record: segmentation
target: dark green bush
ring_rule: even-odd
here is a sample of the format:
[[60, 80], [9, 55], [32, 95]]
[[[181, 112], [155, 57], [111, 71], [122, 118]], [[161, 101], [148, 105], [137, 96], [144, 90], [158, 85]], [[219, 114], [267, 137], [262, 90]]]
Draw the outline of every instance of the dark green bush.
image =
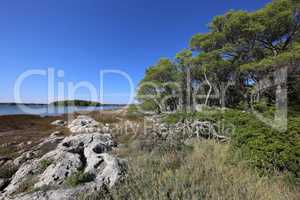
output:
[[300, 131], [299, 127], [300, 121], [300, 117], [296, 118], [289, 118], [288, 123], [288, 130], [285, 132], [281, 132], [271, 128], [269, 126], [258, 120], [252, 115], [248, 113], [231, 113], [227, 114], [227, 121], [230, 114], [231, 115], [231, 119], [236, 126], [235, 132], [233, 136], [231, 145], [232, 153], [237, 160], [248, 160], [251, 165], [266, 172], [281, 171], [287, 171], [296, 176], [294, 177], [300, 178]]
[[50, 166], [52, 163], [52, 161], [48, 160], [42, 160], [40, 163], [40, 167], [41, 171], [45, 171], [49, 165]]

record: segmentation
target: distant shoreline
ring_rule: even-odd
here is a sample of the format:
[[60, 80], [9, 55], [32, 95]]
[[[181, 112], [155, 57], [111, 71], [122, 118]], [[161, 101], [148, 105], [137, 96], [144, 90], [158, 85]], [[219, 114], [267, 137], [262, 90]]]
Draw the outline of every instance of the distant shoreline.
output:
[[118, 106], [116, 107], [122, 106], [126, 106], [129, 104], [101, 104], [94, 106], [96, 105], [71, 105], [73, 104], [67, 105], [56, 104], [50, 103], [51, 104], [41, 103], [13, 103], [7, 102], [9, 103], [0, 103], [0, 105], [13, 106], [19, 106], [17, 105], [23, 106], [21, 105], [28, 106], [53, 106], [57, 107], [64, 106], [64, 107], [73, 106], [88, 107], [91, 106], [100, 107], [104, 106], [102, 107], [109, 106]]
[[0, 105], [7, 105], [12, 106], [21, 105], [25, 105], [29, 106], [34, 105], [32, 106], [36, 105], [43, 106], [48, 105], [50, 104], [40, 103], [17, 103], [10, 102], [6, 103], [0, 103]]
[[27, 103], [23, 104], [15, 103], [0, 103], [0, 116], [15, 115], [29, 115], [50, 116], [56, 116], [63, 115], [69, 113], [91, 112], [96, 111], [112, 110], [121, 109], [127, 107], [127, 105], [123, 104], [102, 104], [98, 106], [94, 105], [63, 105], [45, 104], [41, 104]]

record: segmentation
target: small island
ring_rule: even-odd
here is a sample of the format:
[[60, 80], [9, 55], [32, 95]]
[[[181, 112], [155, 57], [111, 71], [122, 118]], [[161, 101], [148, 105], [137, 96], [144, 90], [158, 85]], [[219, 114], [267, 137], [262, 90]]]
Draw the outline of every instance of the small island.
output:
[[51, 103], [50, 104], [50, 105], [59, 106], [86, 106], [86, 107], [90, 106], [99, 107], [105, 105], [99, 102], [92, 101], [80, 100], [63, 100], [61, 101], [55, 101]]

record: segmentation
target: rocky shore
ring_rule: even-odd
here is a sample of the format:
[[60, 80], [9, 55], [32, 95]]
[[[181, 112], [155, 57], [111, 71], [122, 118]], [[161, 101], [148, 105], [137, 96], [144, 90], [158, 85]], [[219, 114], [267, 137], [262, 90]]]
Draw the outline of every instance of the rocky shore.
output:
[[[60, 132], [55, 132], [45, 139], [40, 143], [13, 160], [1, 159], [2, 164], [9, 169], [15, 168], [17, 170], [11, 178], [4, 178], [0, 179], [0, 188], [1, 190], [0, 199], [19, 199], [23, 200], [36, 199], [42, 200], [45, 199], [76, 199], [79, 193], [100, 191], [105, 187], [111, 187], [119, 181], [125, 174], [125, 161], [116, 157], [110, 153], [112, 149], [116, 147], [116, 143], [113, 140], [108, 127], [87, 116], [81, 115], [68, 124], [65, 121], [57, 120], [51, 123], [57, 126], [66, 126], [72, 134], [66, 137], [60, 134]], [[45, 152], [45, 146], [52, 147], [52, 150]]]

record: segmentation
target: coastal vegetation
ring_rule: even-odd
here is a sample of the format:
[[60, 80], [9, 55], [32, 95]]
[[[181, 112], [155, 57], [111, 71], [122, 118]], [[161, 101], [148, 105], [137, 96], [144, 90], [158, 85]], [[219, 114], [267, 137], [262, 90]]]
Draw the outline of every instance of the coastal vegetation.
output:
[[80, 100], [65, 100], [61, 101], [56, 101], [51, 103], [50, 105], [59, 106], [91, 106], [98, 107], [103, 105], [99, 102], [90, 101]]
[[[165, 121], [171, 124], [195, 119], [214, 124], [222, 123], [224, 130], [232, 129], [229, 142], [226, 146], [229, 150], [221, 153], [226, 153], [227, 162], [231, 162], [238, 166], [242, 163], [250, 167], [257, 178], [266, 176], [272, 178], [284, 176], [286, 181], [295, 185], [299, 185], [300, 175], [300, 131], [299, 127], [300, 81], [300, 5], [298, 1], [286, 0], [274, 0], [263, 8], [254, 12], [240, 11], [230, 11], [221, 16], [215, 16], [209, 26], [210, 31], [207, 33], [194, 35], [190, 41], [190, 46], [177, 54], [174, 59], [162, 58], [154, 65], [148, 68], [138, 90], [139, 110], [158, 114], [167, 113]], [[281, 113], [282, 120], [267, 123], [256, 116], [272, 119], [281, 108], [287, 110]], [[283, 123], [285, 115], [287, 122], [285, 131], [273, 126]], [[211, 145], [211, 150], [214, 151], [222, 145]], [[260, 199], [247, 194], [248, 199]], [[223, 198], [226, 199], [245, 199], [241, 197]], [[209, 200], [214, 194], [202, 197]], [[246, 177], [247, 171], [241, 177]], [[211, 199], [223, 199], [219, 197]], [[273, 199], [280, 199], [278, 196]]]
[[[1, 157], [0, 180], [8, 181], [1, 186], [1, 193], [17, 199], [51, 198], [87, 200], [107, 199], [111, 200], [124, 199], [161, 199], [250, 200], [254, 199], [263, 200], [300, 199], [300, 42], [300, 6], [297, 0], [274, 0], [263, 8], [253, 12], [241, 11], [230, 11], [221, 16], [215, 16], [210, 24], [208, 33], [194, 35], [191, 39], [189, 47], [176, 54], [173, 59], [163, 58], [147, 69], [137, 92], [138, 105], [130, 105], [122, 110], [81, 113], [71, 113], [66, 116], [41, 117], [37, 116], [0, 116], [0, 151]], [[52, 102], [56, 106], [98, 106], [107, 105], [97, 102], [72, 100]], [[64, 123], [53, 124], [56, 119]], [[19, 169], [22, 173], [16, 173]]]
[[[214, 17], [210, 24], [208, 33], [194, 35], [191, 39], [189, 47], [176, 54], [174, 59], [162, 58], [154, 65], [148, 68], [138, 90], [138, 98], [144, 110], [154, 110], [158, 113], [177, 110], [194, 110], [195, 104], [203, 104], [209, 106], [234, 107], [243, 106], [244, 110], [251, 106], [251, 96], [257, 104], [265, 99], [266, 105], [275, 106], [276, 88], [283, 81], [284, 77], [278, 77], [278, 81], [271, 77], [282, 70], [286, 70], [287, 76], [286, 82], [281, 84], [282, 90], [286, 89], [288, 96], [288, 105], [292, 107], [300, 104], [299, 68], [300, 56], [299, 48], [300, 44], [300, 14], [298, 1], [284, 0], [275, 0], [256, 12], [238, 11], [230, 11], [221, 16]], [[256, 84], [261, 84], [261, 91], [255, 91]], [[192, 98], [199, 94], [205, 97]], [[269, 84], [265, 83], [268, 79]]]

